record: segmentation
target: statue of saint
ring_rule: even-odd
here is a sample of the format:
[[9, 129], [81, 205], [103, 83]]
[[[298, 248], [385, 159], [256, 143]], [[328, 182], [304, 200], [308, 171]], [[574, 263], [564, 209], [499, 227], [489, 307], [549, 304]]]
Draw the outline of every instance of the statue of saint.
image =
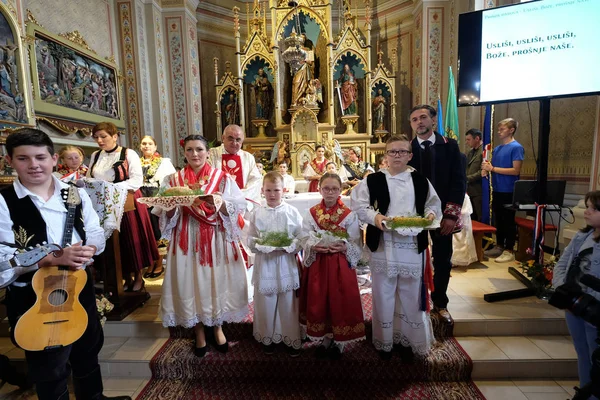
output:
[[225, 107], [224, 120], [225, 118], [225, 126], [239, 123], [239, 116], [237, 100], [234, 94], [230, 94], [228, 103]]
[[306, 38], [306, 34], [302, 34], [304, 41], [303, 49], [307, 52], [307, 57], [300, 68], [295, 72], [292, 83], [292, 90], [291, 107], [295, 107], [302, 104], [301, 100], [305, 98], [308, 89], [312, 79], [314, 79], [314, 54], [312, 50], [312, 42]]
[[386, 100], [382, 93], [382, 89], [378, 89], [377, 96], [373, 100], [373, 110], [372, 110], [374, 118], [374, 129], [377, 131], [384, 131], [385, 129], [384, 121], [385, 117], [385, 110]]
[[358, 93], [357, 84], [354, 74], [347, 63], [345, 64], [341, 75], [338, 81], [338, 86], [340, 90], [341, 105], [343, 110], [343, 115], [356, 115], [357, 111], [357, 97]]
[[255, 92], [256, 111], [255, 115], [257, 119], [269, 120], [270, 116], [273, 96], [273, 89], [268, 77], [265, 73], [263, 68], [259, 68], [253, 87]]

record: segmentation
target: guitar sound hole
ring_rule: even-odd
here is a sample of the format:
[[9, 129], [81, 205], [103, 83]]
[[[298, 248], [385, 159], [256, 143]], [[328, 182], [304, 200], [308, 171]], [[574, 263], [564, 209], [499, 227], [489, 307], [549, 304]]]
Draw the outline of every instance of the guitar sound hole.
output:
[[48, 300], [49, 303], [54, 306], [59, 306], [63, 304], [67, 301], [68, 295], [66, 291], [62, 289], [57, 289], [50, 293]]

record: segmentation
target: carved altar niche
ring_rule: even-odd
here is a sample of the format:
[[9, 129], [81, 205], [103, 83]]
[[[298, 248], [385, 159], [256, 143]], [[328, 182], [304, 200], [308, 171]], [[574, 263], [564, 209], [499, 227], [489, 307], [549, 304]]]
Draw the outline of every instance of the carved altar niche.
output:
[[230, 63], [226, 61], [226, 71], [222, 78], [218, 80], [218, 59], [214, 57], [215, 78], [218, 83], [215, 85], [216, 93], [216, 103], [217, 109], [215, 113], [217, 116], [217, 125], [216, 129], [217, 135], [217, 140], [221, 141], [223, 129], [228, 125], [233, 124], [239, 124], [243, 120], [243, 116], [239, 116], [243, 106], [243, 99], [241, 99], [239, 86], [230, 69]]
[[[329, 123], [332, 118], [331, 111], [329, 104], [333, 95], [333, 85], [331, 79], [330, 51], [329, 46], [331, 42], [329, 31], [329, 22], [331, 18], [331, 5], [324, 2], [299, 1], [299, 6], [295, 9], [281, 3], [273, 11], [276, 28], [274, 38], [279, 50], [274, 54], [281, 67], [278, 71], [277, 76], [279, 84], [277, 88], [282, 124], [290, 123], [296, 107], [318, 102], [313, 108], [318, 109], [317, 116], [321, 123]], [[292, 75], [290, 67], [284, 60], [282, 54], [287, 47], [285, 41], [293, 32], [303, 37], [302, 47], [309, 55], [299, 71]], [[299, 98], [295, 103], [294, 94]]]
[[[246, 58], [245, 62], [242, 66], [243, 74], [242, 78], [245, 110], [245, 123], [247, 136], [264, 138], [268, 136], [275, 136], [274, 128], [275, 124], [274, 111], [275, 106], [274, 97], [274, 70], [271, 58], [261, 53], [255, 55], [251, 58]], [[258, 35], [256, 39], [262, 41]]]
[[318, 135], [318, 128], [319, 124], [316, 113], [308, 108], [302, 107], [297, 109], [296, 109], [292, 115], [291, 125], [291, 136], [293, 143], [298, 143], [309, 142], [313, 143], [320, 141]]
[[[389, 134], [393, 135], [396, 134], [396, 109], [397, 105], [395, 101], [396, 97], [395, 84], [395, 76], [387, 69], [382, 60], [383, 52], [378, 50], [378, 62], [376, 70], [372, 73], [371, 96], [370, 113], [373, 119], [372, 124], [373, 134], [377, 139], [380, 144]], [[383, 119], [380, 114], [383, 110]]]
[[291, 153], [292, 165], [292, 176], [296, 179], [302, 179], [303, 175], [302, 174], [306, 166], [315, 156], [314, 144], [307, 143], [303, 143], [297, 145]]

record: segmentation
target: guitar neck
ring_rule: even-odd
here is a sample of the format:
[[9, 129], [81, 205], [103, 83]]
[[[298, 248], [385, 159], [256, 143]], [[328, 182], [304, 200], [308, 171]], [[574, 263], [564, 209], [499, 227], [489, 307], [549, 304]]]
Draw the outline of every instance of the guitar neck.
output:
[[67, 210], [67, 217], [64, 228], [62, 240], [62, 248], [69, 246], [71, 244], [72, 240], [76, 210], [76, 205], [68, 205]]

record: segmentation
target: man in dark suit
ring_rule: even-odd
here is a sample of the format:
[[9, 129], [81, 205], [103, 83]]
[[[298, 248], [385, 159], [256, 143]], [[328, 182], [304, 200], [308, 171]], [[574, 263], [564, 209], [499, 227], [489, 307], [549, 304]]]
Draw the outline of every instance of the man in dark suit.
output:
[[483, 159], [482, 133], [477, 129], [470, 129], [465, 136], [465, 142], [471, 149], [467, 155], [467, 167], [466, 171], [467, 185], [467, 194], [469, 195], [473, 209], [472, 220], [481, 221], [482, 215], [482, 171], [481, 167]]
[[465, 169], [457, 142], [442, 136], [434, 131], [436, 115], [436, 110], [428, 105], [417, 105], [411, 110], [409, 119], [413, 130], [416, 136], [412, 141], [412, 147], [413, 157], [408, 164], [427, 177], [434, 187], [442, 203], [443, 218], [439, 229], [431, 232], [433, 245], [432, 250], [434, 262], [434, 291], [432, 295], [434, 310], [445, 320], [449, 323], [454, 323], [447, 309], [448, 299], [446, 294], [451, 272], [452, 242], [452, 234], [455, 229], [461, 210], [466, 190], [466, 178]]

